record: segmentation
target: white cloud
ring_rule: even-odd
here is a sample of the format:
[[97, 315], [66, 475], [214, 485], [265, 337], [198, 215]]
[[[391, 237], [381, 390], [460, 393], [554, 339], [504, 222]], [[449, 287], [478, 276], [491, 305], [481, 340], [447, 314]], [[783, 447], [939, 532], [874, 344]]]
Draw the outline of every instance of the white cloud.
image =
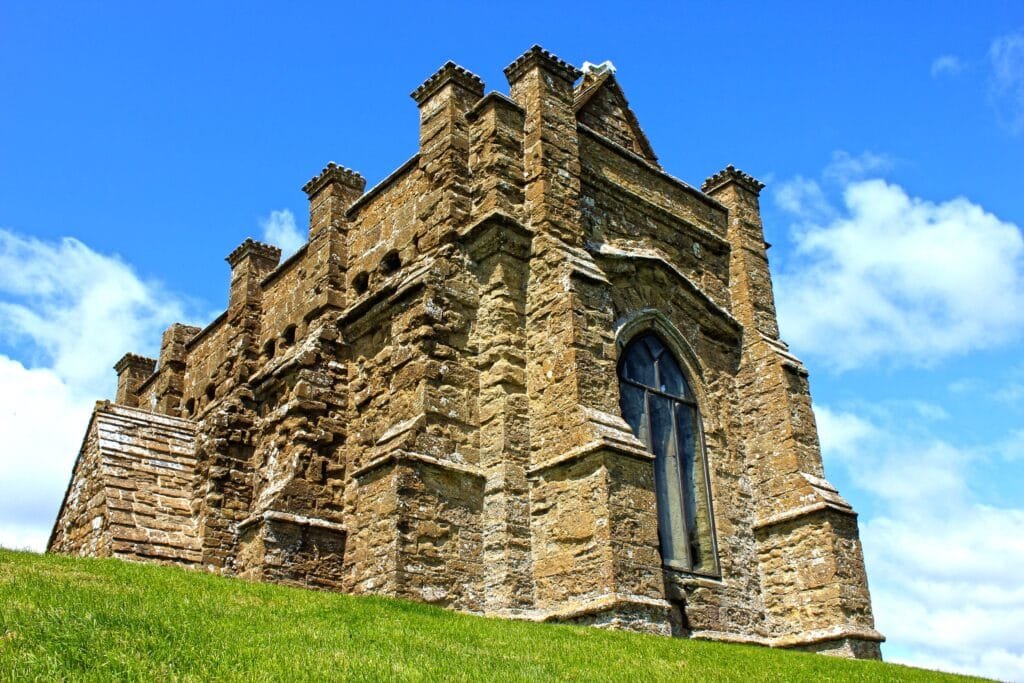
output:
[[880, 179], [851, 180], [851, 172], [882, 169], [883, 160], [842, 157], [825, 174], [842, 185], [842, 208], [832, 207], [818, 183], [801, 178], [782, 184], [775, 197], [779, 206], [797, 219], [791, 231], [797, 249], [775, 281], [782, 334], [800, 351], [820, 356], [835, 369], [844, 370], [883, 361], [927, 365], [948, 356], [996, 346], [1017, 338], [1024, 329], [1024, 239], [1018, 226], [1005, 222], [963, 197], [937, 203], [908, 195], [903, 188]]
[[806, 220], [827, 221], [834, 219], [835, 211], [818, 182], [800, 175], [790, 180], [782, 183], [775, 190], [774, 198], [777, 205], [785, 211], [794, 215], [800, 216]]
[[822, 173], [824, 179], [844, 185], [856, 180], [891, 169], [895, 164], [893, 159], [888, 156], [871, 152], [866, 152], [856, 155], [852, 155], [844, 150], [833, 151], [832, 158]]
[[938, 78], [944, 76], [954, 76], [962, 72], [964, 68], [963, 63], [957, 55], [949, 54], [938, 56], [931, 64], [930, 71], [932, 78]]
[[991, 44], [988, 54], [992, 71], [991, 100], [1003, 125], [1014, 135], [1024, 133], [1024, 32], [1017, 32], [996, 38]]
[[307, 241], [306, 236], [297, 227], [293, 213], [287, 209], [272, 211], [269, 216], [261, 221], [261, 226], [263, 230], [263, 240], [282, 249], [282, 258], [286, 258], [297, 251]]
[[50, 369], [27, 369], [21, 363], [0, 355], [0, 444], [0, 468], [3, 472], [0, 482], [0, 545], [12, 548], [44, 549], [87, 424], [92, 401], [76, 393]]
[[877, 626], [889, 639], [886, 648], [888, 659], [918, 666], [993, 676], [1005, 679], [1020, 679], [1024, 670], [1024, 588], [1019, 573], [1024, 561], [1024, 508], [987, 506], [969, 484], [990, 448], [964, 449], [935, 437], [921, 424], [900, 411], [875, 410], [870, 417], [820, 406], [815, 408], [826, 467], [843, 467], [858, 488], [879, 503], [871, 515], [862, 515], [860, 525]]
[[183, 303], [154, 283], [145, 282], [117, 257], [97, 253], [78, 240], [67, 238], [57, 242], [45, 242], [0, 229], [0, 342], [8, 345], [0, 356], [0, 500], [0, 545], [43, 549], [58, 508], [95, 399], [112, 398], [116, 381], [112, 365], [127, 351], [153, 355], [158, 352], [161, 333], [170, 323], [185, 320]]
[[74, 238], [65, 238], [56, 243], [45, 242], [0, 229], [0, 329], [6, 342], [25, 348], [37, 364], [51, 368], [59, 378], [77, 391], [99, 393], [111, 387], [113, 375], [112, 366], [124, 353], [158, 349], [160, 332], [170, 323], [184, 319], [183, 305], [175, 298], [166, 294], [159, 284], [145, 282], [117, 257], [99, 254]]

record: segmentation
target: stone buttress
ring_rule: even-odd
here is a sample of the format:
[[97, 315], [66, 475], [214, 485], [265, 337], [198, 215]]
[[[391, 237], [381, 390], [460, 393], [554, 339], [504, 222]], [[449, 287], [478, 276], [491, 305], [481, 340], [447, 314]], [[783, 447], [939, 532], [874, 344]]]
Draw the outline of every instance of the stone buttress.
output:
[[[412, 93], [419, 112], [419, 146], [414, 155], [369, 191], [359, 173], [331, 163], [303, 187], [310, 201], [309, 241], [282, 263], [279, 249], [247, 239], [231, 255], [227, 310], [203, 329], [175, 324], [164, 333], [158, 361], [130, 354], [119, 360], [116, 403], [98, 403], [51, 539], [50, 550], [176, 563], [248, 578], [364, 594], [399, 596], [480, 614], [589, 624], [662, 634], [796, 647], [855, 657], [879, 657], [854, 511], [824, 478], [805, 370], [779, 338], [758, 202], [761, 183], [729, 166], [698, 190], [664, 172], [609, 64], [583, 72], [535, 45], [505, 69], [510, 94], [486, 93], [480, 78], [449, 61]], [[622, 417], [619, 362], [630, 343], [653, 334], [674, 357], [692, 392], [700, 466], [706, 468], [704, 542], [714, 555], [698, 569], [662, 558], [656, 455]]]

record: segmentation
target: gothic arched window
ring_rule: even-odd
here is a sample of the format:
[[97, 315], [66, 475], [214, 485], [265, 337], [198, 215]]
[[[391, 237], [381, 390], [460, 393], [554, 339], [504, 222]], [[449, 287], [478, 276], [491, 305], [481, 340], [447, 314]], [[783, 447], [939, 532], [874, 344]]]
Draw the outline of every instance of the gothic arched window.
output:
[[656, 457], [654, 462], [661, 552], [664, 565], [668, 567], [705, 574], [718, 574], [711, 514], [710, 489], [698, 405], [677, 360], [657, 335], [647, 332], [632, 339], [623, 352], [619, 367], [619, 382], [622, 413], [636, 435]]

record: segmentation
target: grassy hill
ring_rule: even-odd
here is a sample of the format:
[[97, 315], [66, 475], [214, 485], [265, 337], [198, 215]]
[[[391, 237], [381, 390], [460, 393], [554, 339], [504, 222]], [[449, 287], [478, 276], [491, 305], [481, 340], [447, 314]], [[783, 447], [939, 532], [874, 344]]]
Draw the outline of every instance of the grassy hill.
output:
[[76, 559], [0, 550], [0, 680], [70, 679], [193, 680], [539, 680], [657, 680], [720, 681], [783, 680], [881, 681], [970, 680], [963, 678], [878, 662], [854, 662], [795, 652], [664, 638], [570, 626], [483, 619], [399, 600], [341, 595], [251, 583], [176, 569], [106, 560]]

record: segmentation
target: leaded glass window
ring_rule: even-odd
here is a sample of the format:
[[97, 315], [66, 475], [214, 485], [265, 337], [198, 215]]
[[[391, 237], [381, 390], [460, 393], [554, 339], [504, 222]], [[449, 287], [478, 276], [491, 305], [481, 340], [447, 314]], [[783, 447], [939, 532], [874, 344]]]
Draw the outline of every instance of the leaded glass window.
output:
[[673, 568], [705, 574], [718, 574], [711, 513], [710, 489], [698, 405], [677, 360], [655, 333], [643, 333], [632, 340], [624, 350], [619, 367], [621, 405], [623, 416], [638, 437], [655, 456], [655, 479], [661, 552], [664, 564]]

